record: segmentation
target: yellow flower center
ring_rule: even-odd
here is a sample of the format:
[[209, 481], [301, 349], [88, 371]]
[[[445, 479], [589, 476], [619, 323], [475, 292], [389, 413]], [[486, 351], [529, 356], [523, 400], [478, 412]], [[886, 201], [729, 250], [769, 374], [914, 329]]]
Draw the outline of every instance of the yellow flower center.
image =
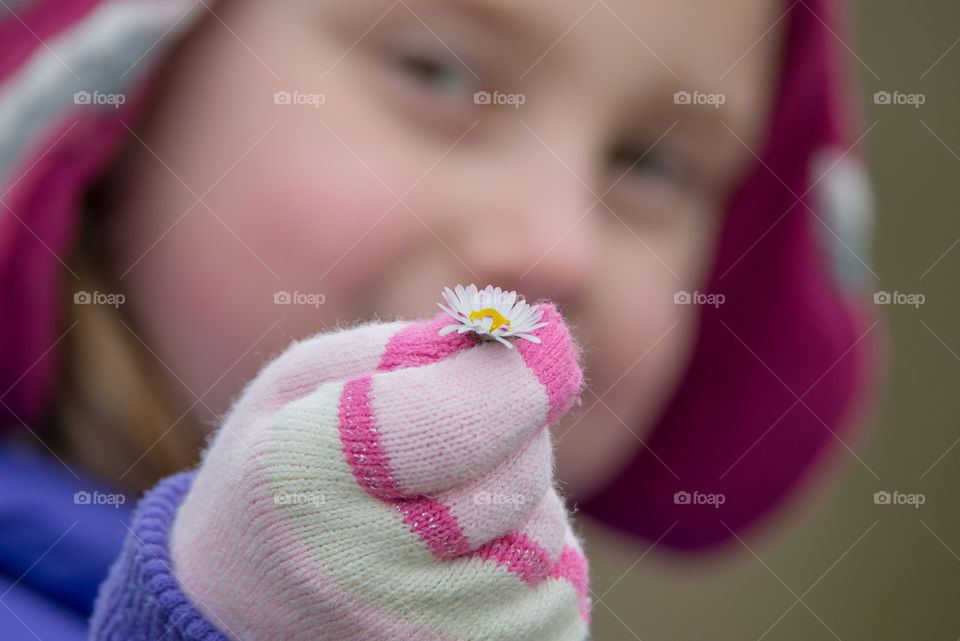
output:
[[495, 309], [490, 308], [483, 309], [471, 312], [469, 319], [472, 321], [489, 316], [493, 318], [493, 323], [490, 329], [492, 331], [503, 325], [510, 325], [510, 320], [506, 318]]

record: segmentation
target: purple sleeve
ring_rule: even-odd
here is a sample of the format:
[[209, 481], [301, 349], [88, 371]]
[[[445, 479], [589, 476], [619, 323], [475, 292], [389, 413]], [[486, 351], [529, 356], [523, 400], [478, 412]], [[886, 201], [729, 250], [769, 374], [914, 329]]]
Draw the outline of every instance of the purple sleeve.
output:
[[0, 636], [6, 641], [35, 641], [39, 639], [46, 641], [85, 641], [87, 634], [87, 625], [86, 616], [63, 604], [25, 586], [23, 582], [0, 575]]
[[101, 484], [83, 476], [79, 470], [72, 471], [45, 453], [4, 441], [0, 443], [0, 574], [15, 581], [18, 589], [28, 589], [85, 617], [89, 614], [99, 585], [106, 575], [107, 566], [117, 557], [131, 514], [130, 504], [117, 502], [109, 505], [77, 500], [78, 495], [92, 496], [98, 493], [121, 497]]
[[185, 472], [163, 479], [141, 500], [136, 509], [132, 526], [124, 542], [122, 552], [113, 565], [97, 596], [90, 628], [90, 641], [154, 641], [161, 638], [165, 641], [231, 641], [228, 637], [216, 629], [194, 606], [181, 589], [172, 571], [168, 547], [168, 535], [176, 511], [190, 487], [196, 472]]

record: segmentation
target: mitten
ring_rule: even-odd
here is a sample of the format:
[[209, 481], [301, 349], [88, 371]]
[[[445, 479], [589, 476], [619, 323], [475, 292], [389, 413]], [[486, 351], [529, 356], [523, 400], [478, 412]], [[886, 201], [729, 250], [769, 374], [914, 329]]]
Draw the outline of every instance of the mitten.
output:
[[[235, 641], [520, 640], [583, 640], [589, 635], [588, 565], [555, 485], [549, 427], [577, 401], [583, 385], [578, 349], [553, 304], [538, 305], [546, 325], [531, 332], [539, 341], [517, 339], [513, 349], [463, 333], [439, 333], [451, 320], [445, 313], [429, 320], [374, 323], [323, 334], [294, 344], [259, 372], [232, 407], [197, 471], [159, 488], [140, 508], [126, 555], [110, 573], [115, 587], [102, 590], [94, 620], [94, 639], [141, 639], [121, 618], [145, 620], [167, 639], [229, 639]], [[126, 584], [142, 584], [139, 595]]]

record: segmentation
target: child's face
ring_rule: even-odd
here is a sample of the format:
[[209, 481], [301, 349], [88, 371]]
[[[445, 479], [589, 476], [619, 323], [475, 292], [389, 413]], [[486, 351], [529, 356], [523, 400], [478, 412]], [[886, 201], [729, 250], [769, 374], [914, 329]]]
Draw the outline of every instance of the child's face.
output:
[[[586, 353], [586, 373], [591, 385], [582, 409], [561, 421], [557, 473], [573, 492], [587, 492], [628, 459], [682, 374], [696, 333], [697, 305], [674, 304], [675, 292], [701, 290], [709, 273], [726, 198], [760, 146], [779, 52], [779, 25], [763, 36], [783, 8], [769, 0], [729, 0], [721, 9], [708, 0], [503, 1], [499, 0], [325, 0], [226, 0], [184, 46], [153, 114], [121, 170], [122, 215], [115, 238], [129, 299], [151, 349], [211, 410], [221, 413], [266, 357], [297, 339], [345, 321], [436, 313], [441, 287], [472, 282], [516, 289], [531, 302], [544, 295], [560, 303]], [[323, 304], [274, 305], [277, 291], [324, 295]], [[677, 91], [723, 94], [724, 105], [675, 103]], [[477, 91], [522, 96], [523, 104], [475, 104]], [[291, 104], [276, 104], [277, 91], [292, 93]]]

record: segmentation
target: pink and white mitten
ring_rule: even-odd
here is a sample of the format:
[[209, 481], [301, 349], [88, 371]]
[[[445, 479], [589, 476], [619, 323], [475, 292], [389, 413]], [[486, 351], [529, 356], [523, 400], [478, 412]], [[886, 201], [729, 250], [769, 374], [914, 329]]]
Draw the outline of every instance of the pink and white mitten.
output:
[[234, 641], [508, 640], [581, 641], [588, 637], [589, 604], [587, 563], [555, 485], [549, 427], [577, 401], [583, 385], [578, 348], [553, 304], [540, 304], [546, 324], [532, 333], [541, 341], [517, 340], [513, 349], [463, 333], [437, 334], [451, 319], [444, 314], [427, 321], [375, 323], [319, 335], [293, 345], [261, 370], [229, 412], [177, 512], [170, 536], [171, 569], [189, 600], [217, 629]]

